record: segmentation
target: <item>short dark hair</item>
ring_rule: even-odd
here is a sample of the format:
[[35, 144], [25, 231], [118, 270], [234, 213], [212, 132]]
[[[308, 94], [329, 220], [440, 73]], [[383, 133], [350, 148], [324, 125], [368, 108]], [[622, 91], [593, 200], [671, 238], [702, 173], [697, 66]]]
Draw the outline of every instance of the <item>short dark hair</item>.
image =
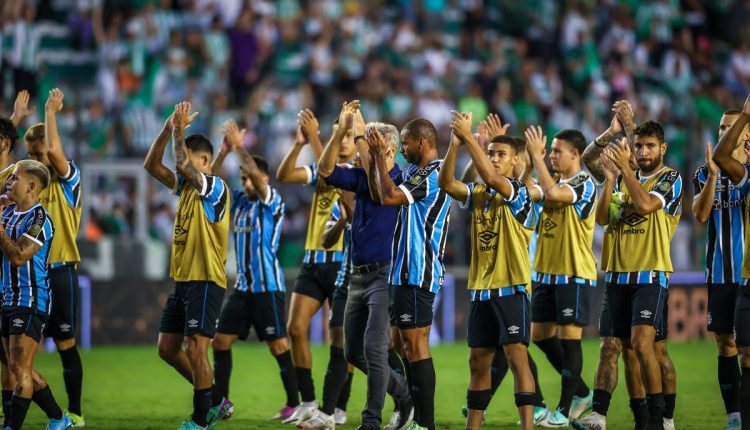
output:
[[740, 110], [734, 109], [730, 109], [723, 112], [723, 115], [729, 116], [732, 115], [740, 115], [742, 112]]
[[665, 142], [664, 136], [664, 132], [662, 126], [658, 123], [654, 121], [649, 120], [640, 124], [635, 128], [634, 133], [635, 136], [650, 136], [654, 137], [661, 143]]
[[516, 141], [516, 145], [518, 149], [519, 152], [522, 152], [526, 150], [526, 147], [527, 143], [524, 136], [514, 136], [513, 137]]
[[185, 138], [185, 144], [187, 148], [194, 152], [205, 152], [209, 154], [213, 157], [213, 146], [208, 138], [200, 134], [194, 134]]
[[10, 141], [9, 152], [13, 151], [18, 137], [17, 131], [13, 123], [10, 119], [4, 117], [0, 117], [0, 139], [9, 139]]
[[554, 138], [565, 141], [575, 149], [578, 151], [579, 156], [582, 154], [587, 146], [587, 143], [584, 135], [580, 131], [573, 129], [564, 129], [555, 134]]
[[412, 136], [415, 138], [425, 138], [431, 146], [434, 147], [437, 141], [437, 131], [434, 125], [429, 120], [422, 118], [418, 118], [410, 121], [404, 126], [404, 130], [406, 130], [407, 134]]
[[505, 144], [510, 146], [517, 154], [523, 151], [525, 147], [526, 141], [520, 141], [516, 138], [511, 136], [503, 135], [499, 135], [491, 138], [490, 144], [496, 143], [497, 144]]
[[263, 157], [256, 155], [252, 155], [253, 160], [254, 160], [257, 167], [261, 172], [267, 175], [268, 175], [268, 167], [269, 169], [268, 163]]

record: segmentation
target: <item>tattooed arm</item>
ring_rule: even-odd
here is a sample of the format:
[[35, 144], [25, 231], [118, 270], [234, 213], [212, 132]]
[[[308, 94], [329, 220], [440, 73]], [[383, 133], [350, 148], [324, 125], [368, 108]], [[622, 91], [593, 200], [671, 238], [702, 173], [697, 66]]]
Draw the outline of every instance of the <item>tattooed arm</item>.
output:
[[192, 186], [198, 190], [202, 190], [204, 185], [204, 176], [193, 165], [188, 155], [184, 137], [184, 129], [189, 122], [190, 118], [191, 103], [187, 102], [181, 102], [176, 105], [173, 116], [173, 121], [174, 125], [172, 133], [172, 140], [173, 152], [176, 162], [176, 166], [178, 173], [182, 175]]

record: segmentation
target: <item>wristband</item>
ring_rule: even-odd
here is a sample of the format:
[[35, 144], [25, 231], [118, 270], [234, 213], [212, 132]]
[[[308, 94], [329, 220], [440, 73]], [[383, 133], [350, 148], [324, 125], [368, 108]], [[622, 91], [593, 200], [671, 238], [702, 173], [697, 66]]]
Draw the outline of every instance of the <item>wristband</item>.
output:
[[594, 143], [597, 147], [601, 148], [605, 148], [609, 145], [608, 144], [604, 144], [604, 145], [599, 144], [599, 139], [597, 138], [595, 138]]

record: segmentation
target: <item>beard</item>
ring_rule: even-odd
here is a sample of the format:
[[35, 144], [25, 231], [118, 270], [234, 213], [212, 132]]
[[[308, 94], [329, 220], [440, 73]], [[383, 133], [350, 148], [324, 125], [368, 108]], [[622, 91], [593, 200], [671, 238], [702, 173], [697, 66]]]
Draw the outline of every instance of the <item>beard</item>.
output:
[[639, 160], [638, 163], [639, 167], [642, 172], [647, 173], [645, 174], [651, 173], [662, 163], [663, 157], [664, 156], [660, 155], [658, 157], [653, 159], [651, 162], [647, 163], [641, 163]]

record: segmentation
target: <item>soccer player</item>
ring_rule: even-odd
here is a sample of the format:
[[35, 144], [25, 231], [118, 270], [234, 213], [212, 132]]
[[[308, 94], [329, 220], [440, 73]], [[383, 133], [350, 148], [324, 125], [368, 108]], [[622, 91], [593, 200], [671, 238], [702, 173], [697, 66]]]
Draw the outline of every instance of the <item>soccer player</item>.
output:
[[569, 418], [577, 418], [588, 408], [593, 393], [587, 392], [573, 404], [583, 365], [581, 342], [583, 327], [588, 324], [590, 289], [596, 285], [596, 261], [592, 248], [595, 223], [594, 211], [596, 196], [595, 184], [588, 174], [581, 169], [580, 157], [587, 144], [583, 135], [578, 130], [562, 130], [556, 134], [551, 146], [550, 160], [556, 173], [555, 178], [549, 172], [544, 158], [547, 140], [540, 127], [531, 127], [525, 131], [527, 149], [533, 163], [542, 192], [543, 209], [541, 215], [534, 267], [535, 283], [532, 295], [532, 339], [551, 360], [555, 357], [554, 367], [561, 369], [562, 385], [558, 407], [542, 425], [546, 427], [561, 427], [569, 425]]
[[[750, 294], [748, 290], [750, 275], [750, 261], [747, 257], [749, 253], [747, 247], [750, 242], [748, 235], [748, 220], [747, 207], [745, 207], [745, 219], [744, 256], [734, 314], [734, 328], [736, 335], [735, 343], [740, 353], [741, 377], [739, 392], [741, 421], [746, 427], [750, 420]], [[742, 142], [740, 137], [750, 122], [750, 96], [748, 96], [741, 112], [726, 132], [722, 134], [716, 147], [712, 158], [723, 174], [738, 188], [744, 188], [750, 176], [750, 164], [744, 164], [736, 159], [733, 154]], [[747, 190], [744, 196], [747, 199]]]
[[62, 108], [64, 95], [62, 91], [56, 88], [50, 91], [45, 107], [45, 123], [31, 126], [25, 135], [26, 149], [31, 159], [41, 162], [50, 170], [50, 184], [40, 194], [40, 202], [48, 212], [56, 228], [55, 240], [51, 243], [49, 259], [49, 278], [51, 293], [54, 297], [52, 301], [49, 319], [45, 327], [44, 336], [53, 338], [62, 362], [63, 376], [68, 397], [68, 413], [73, 420], [76, 427], [83, 427], [85, 423], [81, 407], [81, 400], [83, 373], [82, 362], [76, 345], [78, 276], [77, 269], [80, 258], [76, 241], [81, 219], [81, 175], [78, 165], [73, 161], [67, 159], [57, 128], [56, 115]]
[[357, 113], [360, 104], [356, 100], [345, 105], [340, 114], [338, 127], [333, 137], [325, 148], [318, 167], [318, 173], [327, 183], [356, 194], [352, 224], [351, 270], [349, 282], [349, 293], [344, 314], [344, 350], [346, 359], [367, 374], [367, 400], [362, 415], [360, 428], [364, 430], [380, 429], [382, 411], [387, 391], [399, 402], [400, 419], [395, 428], [402, 429], [408, 425], [413, 408], [411, 404], [405, 379], [388, 366], [389, 310], [389, 293], [387, 276], [391, 253], [391, 244], [398, 208], [382, 205], [373, 199], [371, 183], [367, 179], [374, 179], [373, 158], [368, 151], [359, 151], [361, 162], [372, 167], [368, 173], [364, 168], [336, 165], [335, 161], [345, 134], [354, 133], [356, 142], [372, 142], [374, 150], [384, 157], [384, 165], [391, 177], [396, 176], [400, 171], [393, 159], [398, 139], [398, 130], [393, 126], [380, 123], [370, 123], [366, 139], [364, 120]]
[[286, 409], [288, 415], [298, 403], [297, 383], [294, 376], [292, 360], [286, 334], [286, 298], [283, 273], [276, 255], [284, 219], [285, 206], [278, 191], [269, 185], [268, 166], [264, 159], [250, 154], [242, 147], [245, 130], [240, 130], [234, 121], [229, 121], [225, 124], [224, 139], [220, 151], [212, 165], [213, 174], [217, 175], [227, 155], [233, 151], [238, 155], [241, 166], [243, 189], [232, 191], [230, 213], [237, 259], [237, 277], [234, 290], [222, 306], [216, 334], [212, 341], [216, 387], [224, 398], [228, 398], [232, 361], [231, 347], [237, 339], [246, 340], [252, 327], [260, 340], [267, 342], [268, 348], [278, 363], [287, 401], [281, 413]]
[[441, 288], [444, 274], [443, 256], [449, 220], [450, 197], [436, 185], [442, 161], [437, 158], [437, 131], [432, 123], [425, 119], [419, 118], [408, 122], [401, 131], [401, 152], [410, 165], [393, 180], [390, 176], [386, 162], [388, 152], [381, 149], [374, 153], [375, 165], [374, 177], [380, 203], [385, 206], [398, 206], [399, 210], [393, 240], [389, 282], [393, 287], [391, 300], [396, 321], [409, 363], [407, 374], [415, 407], [412, 429], [434, 429], [434, 415], [435, 371], [429, 347], [429, 335], [433, 317], [433, 305], [436, 295]]
[[[211, 175], [211, 165], [213, 158], [213, 147], [208, 139], [201, 135], [184, 136], [184, 130], [198, 114], [192, 113], [189, 101], [176, 104], [173, 114], [165, 123], [146, 157], [144, 168], [164, 185], [173, 190], [179, 198], [175, 219], [171, 258], [170, 275], [176, 282], [166, 301], [162, 315], [158, 343], [159, 355], [194, 386], [192, 417], [182, 423], [180, 430], [195, 430], [214, 425], [228, 413], [232, 403], [222, 397], [218, 389], [212, 389], [213, 374], [207, 352], [210, 341], [214, 335], [226, 286], [226, 274], [225, 267], [228, 243], [230, 195], [226, 185], [221, 178]], [[162, 164], [164, 151], [171, 134], [172, 148], [176, 163], [176, 173]], [[182, 343], [186, 343], [186, 351], [182, 350]]]
[[45, 378], [33, 368], [33, 362], [49, 312], [50, 292], [48, 281], [48, 262], [54, 231], [52, 219], [39, 201], [39, 193], [50, 184], [50, 174], [46, 166], [39, 162], [31, 160], [17, 162], [7, 184], [6, 194], [0, 196], [3, 227], [0, 231], [0, 249], [2, 256], [3, 309], [0, 313], [0, 331], [10, 367], [14, 375], [15, 385], [8, 412], [6, 429], [17, 430], [21, 429], [32, 400], [39, 405], [51, 420], [46, 428], [53, 430], [69, 429], [73, 424], [71, 418], [63, 412], [55, 400]]
[[[314, 188], [305, 245], [305, 255], [302, 267], [296, 280], [290, 307], [288, 326], [296, 377], [302, 402], [291, 415], [286, 418], [279, 416], [284, 423], [296, 424], [312, 417], [318, 408], [311, 371], [312, 361], [309, 344], [309, 328], [311, 319], [327, 299], [330, 303], [335, 286], [335, 281], [343, 259], [343, 238], [340, 237], [333, 247], [325, 248], [322, 242], [323, 234], [334, 207], [338, 206], [339, 191], [318, 177], [317, 162], [322, 152], [322, 146], [318, 138], [318, 122], [311, 111], [303, 110], [300, 114], [300, 124], [294, 145], [277, 170], [277, 179], [285, 183], [306, 184]], [[351, 133], [347, 133], [342, 142], [338, 155], [340, 163], [348, 163], [355, 157], [356, 151]], [[302, 167], [296, 167], [297, 159], [301, 150], [309, 142], [316, 162], [311, 165]], [[334, 135], [338, 126], [334, 125]]]
[[[481, 429], [484, 413], [492, 397], [490, 367], [498, 347], [502, 348], [515, 378], [515, 400], [521, 420], [521, 429], [533, 429], [533, 411], [535, 396], [535, 383], [528, 362], [528, 346], [530, 331], [530, 303], [527, 289], [531, 281], [528, 245], [534, 225], [531, 199], [525, 186], [512, 176], [514, 165], [518, 162], [520, 146], [515, 138], [501, 135], [492, 138], [485, 154], [471, 134], [471, 114], [454, 112], [451, 127], [453, 134], [439, 177], [439, 186], [471, 212], [472, 238], [469, 286], [471, 300], [468, 338], [471, 379], [467, 393], [468, 414], [466, 429]], [[466, 145], [478, 172], [486, 184], [463, 183], [454, 179], [456, 157], [461, 145]]]
[[665, 402], [662, 383], [662, 372], [655, 345], [657, 331], [662, 323], [669, 274], [673, 271], [669, 252], [670, 243], [681, 214], [682, 181], [678, 172], [664, 165], [663, 158], [666, 148], [663, 131], [659, 123], [648, 121], [639, 125], [633, 132], [635, 137], [634, 148], [639, 170], [633, 171], [630, 167], [631, 150], [627, 143], [621, 141], [603, 151], [605, 181], [600, 203], [596, 211], [597, 224], [608, 226], [611, 238], [605, 278], [608, 286], [605, 292], [608, 303], [614, 337], [620, 338], [624, 349], [633, 349], [642, 370], [642, 378], [645, 386], [649, 429], [663, 429]]
[[[738, 284], [740, 280], [744, 248], [743, 237], [746, 197], [750, 184], [747, 180], [741, 186], [737, 186], [721, 171], [712, 158], [712, 146], [709, 142], [706, 147], [706, 162], [696, 170], [693, 180], [694, 195], [692, 208], [696, 218], [700, 223], [708, 223], [706, 246], [706, 266], [705, 279], [708, 290], [708, 330], [714, 332], [719, 353], [718, 360], [718, 374], [719, 384], [727, 416], [727, 423], [725, 429], [741, 429], [739, 388], [741, 376], [734, 334], [734, 318]], [[742, 113], [737, 110], [731, 110], [723, 113], [719, 126], [719, 140]], [[739, 141], [731, 155], [734, 159], [743, 164], [747, 162], [743, 146]]]

